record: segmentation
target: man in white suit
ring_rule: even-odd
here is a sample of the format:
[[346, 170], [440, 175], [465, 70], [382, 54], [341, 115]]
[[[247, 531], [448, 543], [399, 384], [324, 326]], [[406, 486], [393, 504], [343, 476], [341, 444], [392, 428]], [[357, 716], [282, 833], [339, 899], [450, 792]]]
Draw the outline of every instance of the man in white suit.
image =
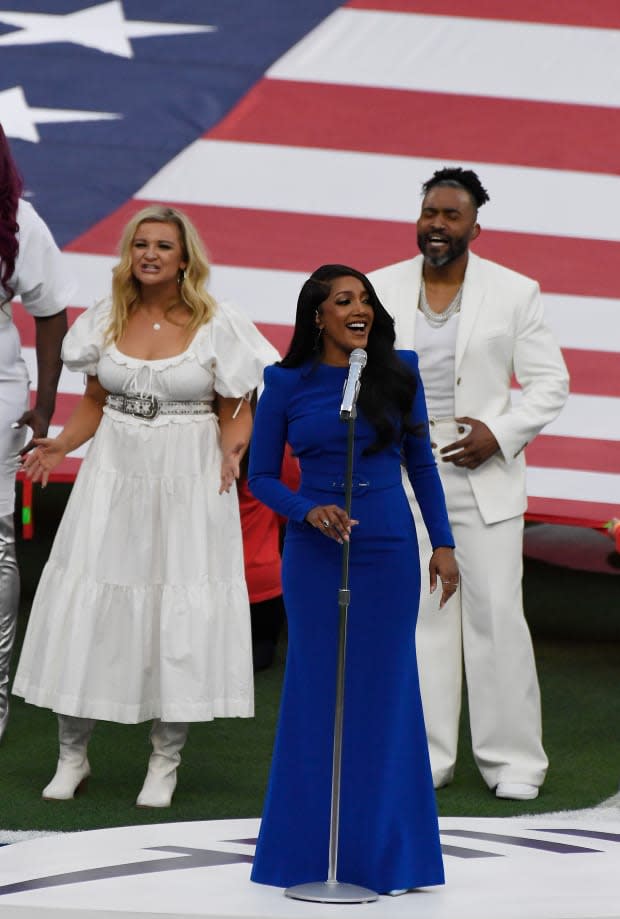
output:
[[[373, 272], [370, 277], [382, 302], [395, 319], [397, 347], [417, 350], [428, 404], [431, 439], [444, 486], [461, 575], [460, 589], [440, 613], [435, 598], [422, 598], [416, 636], [422, 695], [435, 787], [450, 783], [455, 769], [464, 659], [474, 757], [484, 779], [499, 798], [534, 799], [545, 777], [548, 762], [542, 744], [540, 698], [531, 639], [523, 613], [521, 588], [523, 523], [526, 500], [524, 446], [561, 411], [568, 394], [568, 374], [559, 349], [544, 321], [538, 283], [470, 252], [469, 244], [479, 236], [478, 208], [490, 199], [475, 172], [457, 168], [439, 170], [423, 186], [424, 195], [417, 230], [420, 256]], [[430, 555], [427, 534], [410, 490], [419, 537], [423, 571]], [[510, 389], [513, 373], [523, 389], [513, 404]]]

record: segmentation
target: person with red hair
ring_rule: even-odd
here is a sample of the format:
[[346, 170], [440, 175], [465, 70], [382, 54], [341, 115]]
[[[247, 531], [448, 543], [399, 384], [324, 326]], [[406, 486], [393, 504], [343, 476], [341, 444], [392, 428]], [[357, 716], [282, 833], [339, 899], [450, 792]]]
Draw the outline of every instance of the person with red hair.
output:
[[[21, 454], [29, 449], [32, 441], [26, 444], [27, 427], [31, 428], [33, 437], [45, 437], [54, 410], [57, 387], [62, 365], [60, 357], [62, 341], [67, 329], [66, 307], [72, 288], [63, 268], [61, 255], [47, 226], [30, 204], [22, 199], [23, 181], [11, 152], [4, 130], [0, 123], [0, 740], [4, 734], [9, 714], [9, 667], [15, 636], [19, 596], [19, 575], [16, 561], [14, 523], [15, 479]], [[21, 352], [19, 335], [12, 320], [11, 301], [17, 295], [21, 296], [22, 305], [34, 317], [36, 326], [37, 390], [35, 404], [29, 409], [29, 374]]]

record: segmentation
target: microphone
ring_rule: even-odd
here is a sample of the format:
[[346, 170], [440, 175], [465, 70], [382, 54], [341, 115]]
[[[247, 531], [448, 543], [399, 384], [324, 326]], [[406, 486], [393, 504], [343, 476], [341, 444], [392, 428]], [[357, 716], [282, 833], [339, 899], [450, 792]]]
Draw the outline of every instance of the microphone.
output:
[[360, 380], [363, 369], [367, 362], [367, 355], [366, 351], [360, 348], [356, 348], [351, 353], [349, 359], [350, 366], [348, 376], [345, 384], [340, 411], [340, 421], [346, 421], [356, 417], [356, 404], [360, 386]]

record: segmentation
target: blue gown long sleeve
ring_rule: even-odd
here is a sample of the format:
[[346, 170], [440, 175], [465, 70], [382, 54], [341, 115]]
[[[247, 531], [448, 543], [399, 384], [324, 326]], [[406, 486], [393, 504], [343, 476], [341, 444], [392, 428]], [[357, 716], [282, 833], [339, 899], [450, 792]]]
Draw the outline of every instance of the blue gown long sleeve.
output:
[[[363, 885], [379, 892], [444, 883], [434, 795], [420, 698], [415, 651], [415, 627], [420, 593], [420, 571], [414, 522], [402, 484], [401, 459], [405, 464], [434, 546], [453, 546], [443, 492], [425, 427], [375, 454], [364, 455], [364, 449], [375, 441], [375, 430], [359, 412], [355, 432], [352, 517], [360, 521], [351, 534], [349, 581], [351, 595], [347, 636], [338, 869], [338, 880]], [[250, 460], [250, 488], [259, 499], [289, 519], [283, 555], [283, 589], [289, 628], [289, 641], [280, 715], [269, 784], [252, 875], [254, 881], [281, 886], [326, 879], [328, 867], [332, 750], [342, 548], [304, 520], [309, 510], [319, 504], [344, 504], [347, 426], [339, 421], [339, 407], [347, 368], [308, 364], [294, 369], [271, 367], [265, 373], [265, 390], [258, 403]], [[279, 481], [282, 453], [287, 440], [301, 463], [301, 485], [295, 494]], [[418, 379], [412, 418], [424, 427], [428, 416], [414, 352], [399, 352]]]

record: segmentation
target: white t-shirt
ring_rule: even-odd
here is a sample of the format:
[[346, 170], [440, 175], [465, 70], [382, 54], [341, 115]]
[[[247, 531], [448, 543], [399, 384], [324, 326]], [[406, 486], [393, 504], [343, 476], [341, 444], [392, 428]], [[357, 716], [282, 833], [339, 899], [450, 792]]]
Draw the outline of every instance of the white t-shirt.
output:
[[456, 341], [459, 314], [455, 313], [444, 323], [437, 327], [431, 325], [419, 309], [416, 315], [415, 348], [419, 358], [419, 370], [423, 381], [429, 417], [440, 418], [453, 418], [455, 413], [454, 388], [454, 376]]
[[[66, 308], [74, 291], [74, 284], [69, 278], [60, 252], [47, 225], [28, 202], [20, 200], [17, 212], [19, 250], [13, 275], [10, 282], [16, 296], [20, 296], [24, 308], [35, 317], [53, 316]], [[4, 303], [0, 309], [0, 380], [28, 380], [26, 367], [21, 356], [19, 336], [12, 320], [11, 303]], [[0, 303], [7, 294], [0, 284]]]
[[[20, 199], [17, 212], [19, 250], [13, 275], [10, 282], [16, 296], [20, 295], [24, 308], [34, 317], [42, 317], [54, 315], [66, 307], [74, 290], [63, 263], [62, 256], [46, 224], [28, 202]], [[0, 325], [11, 323], [10, 305], [6, 303], [0, 312]], [[0, 286], [0, 292], [5, 293]]]

